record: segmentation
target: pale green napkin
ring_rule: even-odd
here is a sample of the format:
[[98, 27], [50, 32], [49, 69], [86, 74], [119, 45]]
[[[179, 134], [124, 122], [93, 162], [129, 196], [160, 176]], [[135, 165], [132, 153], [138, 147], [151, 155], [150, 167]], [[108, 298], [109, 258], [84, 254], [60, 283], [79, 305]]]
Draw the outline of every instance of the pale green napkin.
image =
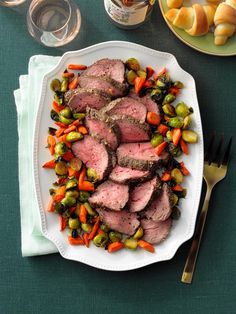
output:
[[33, 145], [33, 135], [34, 126], [39, 100], [39, 94], [41, 82], [44, 74], [51, 70], [58, 62], [59, 57], [54, 57], [39, 55], [30, 58], [28, 69], [28, 75], [23, 75], [19, 77], [20, 88], [14, 91], [18, 122], [18, 153], [19, 175], [20, 212], [21, 218], [21, 248], [23, 256], [30, 256], [54, 253], [58, 251], [54, 244], [42, 236], [39, 212], [34, 186], [32, 153]]

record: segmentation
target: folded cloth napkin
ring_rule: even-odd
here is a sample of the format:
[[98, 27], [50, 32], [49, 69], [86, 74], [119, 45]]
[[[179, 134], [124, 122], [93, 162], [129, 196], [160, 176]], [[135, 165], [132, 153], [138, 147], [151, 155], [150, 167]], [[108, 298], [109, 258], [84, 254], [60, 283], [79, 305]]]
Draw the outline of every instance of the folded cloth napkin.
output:
[[21, 218], [21, 244], [22, 256], [30, 256], [54, 253], [58, 251], [54, 244], [43, 236], [41, 229], [39, 210], [34, 187], [32, 153], [33, 146], [32, 137], [37, 110], [39, 102], [39, 93], [41, 82], [45, 73], [49, 71], [58, 63], [59, 57], [53, 57], [41, 55], [37, 55], [30, 58], [28, 69], [28, 75], [22, 75], [19, 79], [20, 88], [14, 91], [15, 102], [16, 104], [18, 124], [18, 153], [19, 175], [20, 212]]

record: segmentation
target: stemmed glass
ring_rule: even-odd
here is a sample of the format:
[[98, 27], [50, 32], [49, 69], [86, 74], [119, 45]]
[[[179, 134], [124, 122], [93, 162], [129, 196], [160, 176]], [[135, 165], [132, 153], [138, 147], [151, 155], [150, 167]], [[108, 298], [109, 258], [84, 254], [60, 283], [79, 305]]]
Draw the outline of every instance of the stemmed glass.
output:
[[33, 38], [42, 44], [46, 46], [53, 47], [58, 47], [66, 44], [72, 41], [76, 36], [79, 32], [81, 24], [81, 19], [80, 10], [72, 0], [33, 0], [30, 5], [27, 15], [27, 24], [29, 32]]

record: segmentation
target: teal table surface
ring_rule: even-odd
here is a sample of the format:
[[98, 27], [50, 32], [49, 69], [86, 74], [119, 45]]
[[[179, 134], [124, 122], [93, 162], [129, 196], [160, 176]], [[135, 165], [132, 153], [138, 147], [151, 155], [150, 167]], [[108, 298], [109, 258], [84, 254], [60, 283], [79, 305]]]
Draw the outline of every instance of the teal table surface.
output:
[[135, 30], [120, 30], [107, 19], [102, 0], [77, 0], [82, 16], [82, 28], [77, 40], [61, 49], [46, 48], [40, 45], [31, 38], [27, 31], [24, 11], [18, 11], [0, 7], [0, 133], [1, 137], [0, 164], [1, 169], [0, 190], [0, 228], [2, 237], [0, 248], [0, 314], [23, 313], [80, 313], [88, 314], [97, 313], [158, 314], [167, 313], [236, 313], [236, 307], [236, 192], [236, 167], [235, 149], [233, 150], [229, 171], [225, 181], [216, 186], [212, 199], [193, 283], [192, 285], [182, 284], [180, 279], [190, 244], [190, 240], [181, 246], [172, 260], [155, 264], [141, 269], [127, 272], [109, 272], [96, 269], [77, 262], [65, 260], [58, 254], [22, 259], [20, 247], [20, 224], [19, 191], [18, 172], [18, 151], [17, 118], [13, 95], [13, 90], [18, 88], [18, 76], [27, 73], [28, 59], [34, 54], [60, 55], [66, 51], [83, 48], [101, 42], [111, 40], [125, 40], [141, 44], [154, 49], [174, 54], [181, 66], [195, 77], [205, 140], [215, 130], [219, 133], [224, 133], [226, 138], [236, 133], [236, 57], [221, 57], [206, 55], [192, 49], [178, 40], [165, 24], [157, 3], [149, 22]]

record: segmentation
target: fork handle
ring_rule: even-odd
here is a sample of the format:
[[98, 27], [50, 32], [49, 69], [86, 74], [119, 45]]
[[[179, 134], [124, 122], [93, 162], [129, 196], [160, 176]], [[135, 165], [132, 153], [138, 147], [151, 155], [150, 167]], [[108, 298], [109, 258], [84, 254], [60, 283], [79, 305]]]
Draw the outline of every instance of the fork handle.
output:
[[192, 281], [194, 271], [197, 258], [201, 240], [205, 223], [209, 204], [211, 194], [212, 190], [212, 187], [207, 186], [207, 190], [202, 209], [201, 210], [194, 234], [191, 246], [186, 262], [182, 276], [181, 281], [185, 283], [189, 283], [189, 285]]

